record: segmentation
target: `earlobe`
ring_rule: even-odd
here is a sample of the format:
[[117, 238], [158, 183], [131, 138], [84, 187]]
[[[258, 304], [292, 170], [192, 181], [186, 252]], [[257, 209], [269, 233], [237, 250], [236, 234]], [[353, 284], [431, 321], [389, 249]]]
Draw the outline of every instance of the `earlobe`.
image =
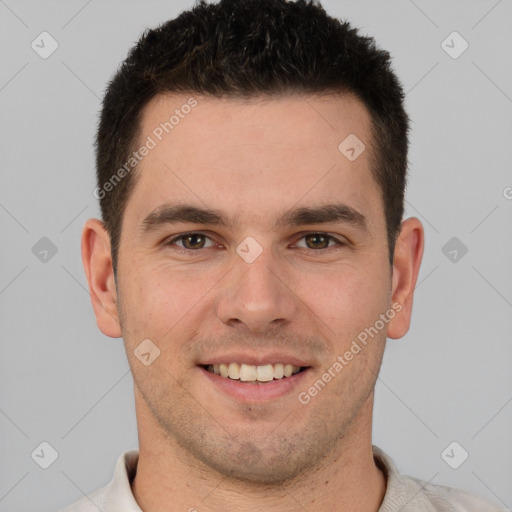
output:
[[89, 286], [91, 300], [99, 329], [107, 336], [117, 338], [122, 335], [117, 308], [117, 301], [110, 246], [110, 238], [102, 222], [97, 219], [90, 219], [85, 223], [82, 233], [81, 247], [82, 251], [82, 260]]
[[[401, 231], [395, 245], [392, 282], [392, 296], [391, 303], [397, 305], [395, 310], [399, 311], [389, 323], [387, 337], [397, 339], [402, 337], [409, 331], [412, 310], [414, 291], [416, 284], [422, 259], [424, 246], [424, 231], [421, 222], [416, 217], [411, 217], [402, 222]], [[398, 303], [402, 306], [400, 310]]]

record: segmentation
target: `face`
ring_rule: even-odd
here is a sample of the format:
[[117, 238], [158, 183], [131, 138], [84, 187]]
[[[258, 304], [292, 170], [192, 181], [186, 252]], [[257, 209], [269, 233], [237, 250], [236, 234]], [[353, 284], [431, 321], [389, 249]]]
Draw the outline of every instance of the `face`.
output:
[[[370, 117], [362, 103], [350, 96], [287, 96], [246, 101], [195, 96], [196, 105], [185, 109], [189, 96], [171, 95], [153, 99], [143, 113], [140, 144], [155, 142], [139, 164], [139, 177], [125, 209], [119, 251], [116, 304], [134, 382], [139, 423], [151, 424], [170, 441], [198, 461], [226, 475], [257, 482], [283, 482], [314, 466], [358, 425], [370, 425], [374, 385], [381, 362], [387, 332], [397, 311], [392, 308], [393, 269], [389, 263], [382, 195], [369, 170]], [[355, 160], [349, 148], [344, 154], [337, 146], [352, 133], [367, 147]], [[179, 119], [167, 133], [161, 126], [178, 110]]]

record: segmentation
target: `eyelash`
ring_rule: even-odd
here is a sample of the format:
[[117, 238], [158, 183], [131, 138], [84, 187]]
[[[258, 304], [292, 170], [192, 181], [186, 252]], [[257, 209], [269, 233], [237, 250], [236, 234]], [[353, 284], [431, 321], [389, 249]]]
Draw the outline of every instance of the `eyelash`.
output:
[[[211, 239], [207, 234], [200, 232], [192, 231], [194, 232], [188, 232], [174, 237], [163, 243], [167, 246], [171, 246], [177, 241], [185, 238], [191, 235], [200, 235], [211, 240]], [[320, 232], [312, 231], [313, 232], [308, 232], [302, 235], [298, 240], [300, 240], [310, 235], [319, 235], [329, 238], [329, 244], [331, 240], [337, 243], [337, 246], [342, 246], [347, 245], [335, 237], [329, 234], [324, 232]], [[182, 254], [193, 256], [198, 254], [201, 251], [208, 248], [192, 249], [188, 249], [176, 246], [172, 248]], [[337, 247], [335, 246], [328, 246], [327, 248], [321, 249], [304, 249], [311, 253], [316, 253], [328, 251]]]

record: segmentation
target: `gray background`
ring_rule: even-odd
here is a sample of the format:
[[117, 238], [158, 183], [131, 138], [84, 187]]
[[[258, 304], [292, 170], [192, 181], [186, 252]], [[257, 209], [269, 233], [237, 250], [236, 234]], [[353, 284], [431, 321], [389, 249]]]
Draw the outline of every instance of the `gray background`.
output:
[[[376, 391], [374, 442], [390, 454], [401, 471], [430, 482], [468, 489], [508, 508], [512, 507], [512, 374], [510, 367], [512, 352], [512, 154], [512, 0], [450, 1], [327, 1], [323, 4], [331, 14], [348, 19], [392, 53], [395, 68], [405, 87], [412, 128], [407, 214], [420, 217], [426, 229], [426, 249], [416, 291], [413, 324], [406, 338], [389, 341]], [[138, 446], [131, 376], [121, 340], [106, 338], [96, 327], [80, 257], [80, 232], [85, 219], [99, 214], [92, 192], [95, 186], [92, 143], [102, 93], [109, 78], [144, 28], [157, 25], [193, 4], [188, 1], [48, 1], [0, 0], [0, 66], [1, 156], [0, 220], [2, 233], [0, 276], [0, 317], [2, 333], [0, 416], [0, 512], [54, 511], [109, 482], [119, 453]], [[30, 46], [43, 30], [49, 32], [60, 46], [48, 59], [41, 58]], [[45, 471], [30, 455], [45, 440], [59, 453], [55, 462]], [[455, 30], [469, 43], [469, 48], [456, 59], [447, 54], [441, 43]], [[469, 453], [469, 458], [455, 470], [440, 455], [454, 440]], [[461, 41], [448, 38], [452, 53], [461, 49]], [[54, 256], [47, 246], [46, 236], [58, 249]], [[461, 448], [455, 447], [451, 461], [461, 457]], [[443, 249], [453, 236], [459, 239]]]

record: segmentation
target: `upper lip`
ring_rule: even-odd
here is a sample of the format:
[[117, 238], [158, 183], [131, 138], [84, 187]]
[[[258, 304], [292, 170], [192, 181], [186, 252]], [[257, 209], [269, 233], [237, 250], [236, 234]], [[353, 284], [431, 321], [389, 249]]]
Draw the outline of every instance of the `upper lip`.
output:
[[223, 355], [218, 355], [206, 358], [202, 358], [198, 365], [203, 366], [210, 364], [223, 364], [235, 362], [240, 364], [244, 363], [249, 365], [260, 366], [268, 364], [279, 364], [277, 363], [290, 364], [300, 367], [306, 367], [311, 366], [311, 363], [305, 360], [289, 354], [283, 353], [252, 354], [240, 352], [230, 352], [229, 354]]

